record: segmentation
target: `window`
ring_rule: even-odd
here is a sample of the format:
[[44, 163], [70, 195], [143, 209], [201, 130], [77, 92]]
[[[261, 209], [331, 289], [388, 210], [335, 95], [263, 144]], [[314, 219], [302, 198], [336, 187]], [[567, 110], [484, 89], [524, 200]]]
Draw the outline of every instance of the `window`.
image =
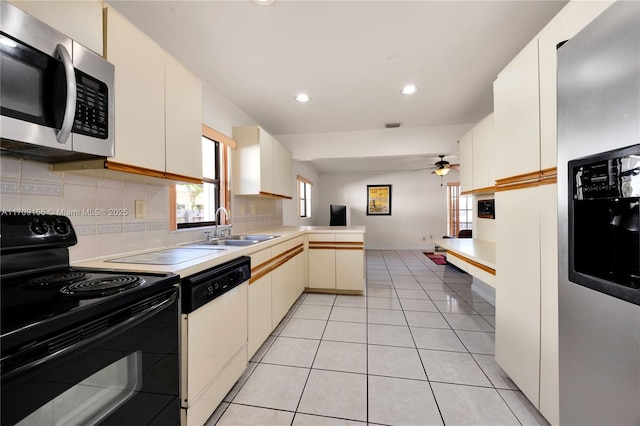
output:
[[306, 218], [311, 217], [311, 186], [314, 184], [309, 180], [299, 175], [297, 176], [298, 192], [298, 196], [299, 216], [302, 218]]
[[177, 229], [203, 226], [207, 226], [214, 225], [216, 219], [214, 216], [215, 212], [220, 205], [220, 143], [203, 136], [202, 141], [203, 165], [203, 184], [179, 184], [175, 185], [176, 218]]
[[472, 230], [473, 212], [473, 203], [472, 196], [468, 195], [460, 195], [460, 186], [458, 182], [451, 182], [447, 184], [448, 194], [447, 214], [449, 219], [447, 233], [451, 236], [458, 236], [460, 230]]

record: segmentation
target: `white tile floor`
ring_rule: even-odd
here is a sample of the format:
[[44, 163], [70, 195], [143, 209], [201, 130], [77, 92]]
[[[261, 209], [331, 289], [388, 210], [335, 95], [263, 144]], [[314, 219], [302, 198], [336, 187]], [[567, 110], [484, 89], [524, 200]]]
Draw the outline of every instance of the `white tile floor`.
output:
[[366, 296], [303, 294], [280, 324], [252, 359], [246, 372], [216, 411], [207, 425], [404, 425], [457, 425], [548, 424], [494, 361], [494, 307], [471, 291], [471, 277], [449, 266], [437, 266], [420, 251], [368, 251], [367, 255], [367, 283]]

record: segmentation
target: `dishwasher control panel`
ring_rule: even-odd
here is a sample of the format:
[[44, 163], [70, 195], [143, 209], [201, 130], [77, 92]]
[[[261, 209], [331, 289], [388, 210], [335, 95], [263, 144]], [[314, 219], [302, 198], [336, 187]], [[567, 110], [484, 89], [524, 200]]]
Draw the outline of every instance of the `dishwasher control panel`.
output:
[[182, 300], [182, 314], [188, 314], [194, 311], [246, 281], [250, 278], [251, 272], [250, 257], [243, 256], [233, 260], [185, 278], [181, 280]]

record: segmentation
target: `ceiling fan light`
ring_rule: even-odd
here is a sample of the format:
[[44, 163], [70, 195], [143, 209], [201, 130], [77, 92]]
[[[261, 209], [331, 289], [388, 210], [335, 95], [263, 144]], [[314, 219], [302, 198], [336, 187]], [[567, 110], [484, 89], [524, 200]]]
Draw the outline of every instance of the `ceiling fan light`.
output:
[[440, 176], [444, 176], [449, 172], [449, 168], [439, 168], [434, 170], [435, 173]]

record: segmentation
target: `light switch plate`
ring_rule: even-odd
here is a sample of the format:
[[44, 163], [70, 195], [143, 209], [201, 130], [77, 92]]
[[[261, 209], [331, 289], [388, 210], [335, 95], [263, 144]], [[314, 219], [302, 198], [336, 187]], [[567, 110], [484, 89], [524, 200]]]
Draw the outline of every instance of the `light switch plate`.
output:
[[135, 200], [135, 218], [146, 218], [146, 201], [144, 200]]

